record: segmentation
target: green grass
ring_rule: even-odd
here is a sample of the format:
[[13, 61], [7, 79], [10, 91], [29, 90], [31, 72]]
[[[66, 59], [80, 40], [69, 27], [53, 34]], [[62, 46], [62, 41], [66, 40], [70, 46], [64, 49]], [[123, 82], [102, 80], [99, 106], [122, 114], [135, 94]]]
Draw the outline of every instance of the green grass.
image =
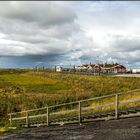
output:
[[[89, 75], [71, 74], [54, 73], [32, 72], [11, 72], [13, 73], [6, 71], [8, 72], [2, 72], [2, 75], [0, 72], [0, 114], [1, 118], [5, 117], [9, 112], [21, 111], [23, 110], [42, 107], [56, 104], [68, 102], [75, 101], [82, 99], [86, 99], [88, 98], [111, 94], [114, 93], [123, 92], [134, 89], [138, 89], [140, 84], [140, 78], [126, 77], [122, 77], [100, 76]], [[0, 125], [3, 126], [4, 124], [0, 122]]]

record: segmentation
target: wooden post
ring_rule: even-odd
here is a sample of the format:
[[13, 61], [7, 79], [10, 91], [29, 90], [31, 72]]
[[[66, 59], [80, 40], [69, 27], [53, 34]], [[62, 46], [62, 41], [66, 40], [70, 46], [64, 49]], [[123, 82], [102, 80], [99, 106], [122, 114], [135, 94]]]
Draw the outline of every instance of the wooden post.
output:
[[78, 104], [79, 108], [78, 114], [79, 118], [79, 123], [81, 126], [81, 104], [80, 100]]
[[115, 96], [115, 119], [118, 119], [119, 115], [118, 117], [118, 113], [119, 101], [119, 95], [117, 93]]
[[12, 126], [12, 114], [10, 114], [10, 120], [9, 118], [10, 122], [10, 126]]
[[49, 108], [47, 106], [47, 126], [49, 126]]
[[26, 126], [29, 127], [29, 118], [28, 111], [26, 111]]

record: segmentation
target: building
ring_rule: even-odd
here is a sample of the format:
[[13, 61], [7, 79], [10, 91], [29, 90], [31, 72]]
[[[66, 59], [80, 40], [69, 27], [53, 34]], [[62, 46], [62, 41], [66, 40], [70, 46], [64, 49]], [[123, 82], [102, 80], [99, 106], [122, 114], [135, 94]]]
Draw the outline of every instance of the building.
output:
[[88, 70], [87, 66], [89, 65], [83, 65], [75, 67], [75, 71], [80, 72], [86, 72]]
[[113, 73], [126, 73], [127, 69], [126, 71], [126, 67], [120, 64], [118, 64], [116, 65], [111, 68]]
[[62, 67], [60, 66], [56, 66], [55, 69], [56, 72], [62, 72]]
[[132, 73], [135, 73], [140, 74], [140, 68], [136, 68], [138, 69], [132, 69]]
[[116, 64], [118, 63], [114, 64], [84, 64], [81, 66], [76, 67], [76, 71], [84, 72], [97, 73], [126, 73], [126, 67], [120, 64]]

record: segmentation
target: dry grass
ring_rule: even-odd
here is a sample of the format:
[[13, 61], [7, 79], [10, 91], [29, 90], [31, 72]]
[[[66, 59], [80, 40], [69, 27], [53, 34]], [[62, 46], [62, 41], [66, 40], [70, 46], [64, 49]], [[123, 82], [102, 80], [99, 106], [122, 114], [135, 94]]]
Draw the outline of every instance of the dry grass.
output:
[[[4, 117], [7, 113], [11, 112], [20, 111], [28, 109], [37, 108], [51, 105], [74, 101], [80, 100], [81, 99], [85, 99], [114, 93], [123, 92], [134, 89], [138, 89], [140, 84], [140, 78], [126, 77], [121, 77], [99, 76], [88, 75], [70, 74], [54, 73], [32, 72], [28, 72], [24, 73], [5, 73], [0, 75], [0, 115]], [[90, 105], [99, 105], [102, 103], [109, 103], [113, 101], [115, 99], [111, 99], [105, 100], [101, 102], [91, 102]], [[126, 98], [129, 99], [139, 98], [139, 95], [130, 95]], [[1, 123], [0, 121], [0, 125], [3, 125], [2, 121]], [[121, 97], [122, 99], [123, 101], [123, 97]]]

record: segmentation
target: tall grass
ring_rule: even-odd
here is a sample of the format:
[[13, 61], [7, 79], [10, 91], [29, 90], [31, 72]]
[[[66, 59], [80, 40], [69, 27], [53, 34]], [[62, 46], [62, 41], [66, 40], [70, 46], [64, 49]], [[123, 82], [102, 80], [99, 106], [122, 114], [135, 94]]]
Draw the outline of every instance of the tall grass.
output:
[[[1, 118], [4, 117], [10, 112], [20, 111], [28, 109], [42, 107], [61, 103], [74, 101], [87, 98], [100, 96], [115, 93], [122, 92], [130, 90], [139, 88], [140, 82], [140, 78], [119, 77], [103, 76], [86, 75], [74, 74], [51, 73], [35, 72], [24, 72], [20, 73], [15, 72], [13, 73], [6, 73], [0, 74], [0, 114]], [[2, 123], [2, 121], [0, 125], [4, 125]]]

